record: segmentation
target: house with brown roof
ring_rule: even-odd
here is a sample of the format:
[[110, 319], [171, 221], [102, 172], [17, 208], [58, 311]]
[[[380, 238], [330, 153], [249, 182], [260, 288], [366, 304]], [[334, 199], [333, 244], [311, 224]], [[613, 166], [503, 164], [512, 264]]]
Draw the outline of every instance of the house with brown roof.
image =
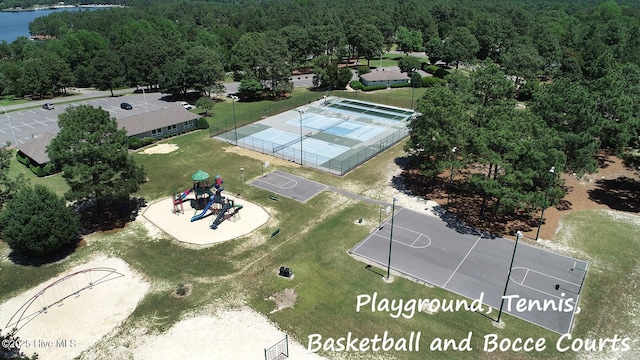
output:
[[[192, 113], [180, 106], [171, 106], [166, 108], [133, 116], [117, 119], [118, 128], [125, 128], [129, 137], [146, 138], [160, 138], [166, 135], [176, 134], [186, 130], [191, 130], [197, 128], [197, 121], [202, 116]], [[52, 139], [57, 135], [50, 133], [46, 133], [31, 141], [18, 146], [17, 158], [24, 164], [31, 167], [42, 167], [50, 161], [49, 157], [46, 150]]]
[[404, 84], [409, 83], [410, 79], [408, 75], [397, 70], [384, 70], [380, 71], [375, 71], [364, 74], [359, 76], [361, 83], [366, 86], [385, 85], [389, 87], [394, 84]]
[[20, 162], [27, 166], [42, 166], [50, 161], [49, 157], [46, 151], [47, 147], [55, 136], [54, 134], [47, 132], [29, 142], [23, 144], [18, 146], [17, 157]]
[[201, 116], [190, 112], [181, 106], [175, 106], [128, 117], [117, 119], [118, 127], [123, 128], [127, 131], [128, 136], [134, 136], [140, 138], [154, 137], [159, 138], [168, 135], [174, 134], [186, 130], [191, 130], [197, 127], [197, 121]]

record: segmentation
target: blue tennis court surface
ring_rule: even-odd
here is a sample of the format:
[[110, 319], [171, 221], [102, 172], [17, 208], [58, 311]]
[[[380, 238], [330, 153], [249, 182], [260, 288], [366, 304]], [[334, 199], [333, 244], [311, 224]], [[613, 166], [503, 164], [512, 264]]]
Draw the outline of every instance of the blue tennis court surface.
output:
[[253, 134], [252, 136], [258, 139], [272, 142], [277, 145], [281, 145], [291, 141], [299, 138], [299, 135], [281, 131], [277, 129], [273, 128], [269, 128]]
[[[340, 118], [327, 116], [320, 114], [312, 114], [304, 114], [302, 117], [302, 122], [303, 128], [307, 128], [322, 131], [331, 127], [343, 121], [349, 120]], [[299, 118], [295, 118], [297, 119], [291, 119], [285, 123], [291, 126], [300, 126], [300, 122]]]
[[[323, 154], [328, 158], [334, 158], [351, 149], [350, 148], [336, 144], [307, 137], [306, 136], [302, 142], [302, 147], [305, 153], [309, 153]], [[293, 145], [278, 149], [277, 147], [275, 153], [293, 158], [300, 158], [300, 148], [301, 146], [300, 141], [296, 141]], [[313, 158], [307, 158], [307, 155], [305, 154], [305, 161], [311, 161]]]
[[357, 122], [343, 122], [324, 131], [327, 133], [337, 135], [352, 139], [361, 141], [365, 141], [373, 138], [387, 130], [384, 128], [373, 125], [368, 125]]

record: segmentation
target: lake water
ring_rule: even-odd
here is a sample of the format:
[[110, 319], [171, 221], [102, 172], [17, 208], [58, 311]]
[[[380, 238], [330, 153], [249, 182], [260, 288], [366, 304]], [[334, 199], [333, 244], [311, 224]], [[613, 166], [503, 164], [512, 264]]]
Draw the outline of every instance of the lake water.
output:
[[[75, 7], [73, 8], [37, 10], [35, 11], [7, 12], [0, 12], [0, 41], [4, 40], [10, 43], [16, 40], [18, 37], [23, 36], [30, 37], [29, 28], [29, 23], [38, 17], [45, 16], [53, 12], [66, 11], [78, 11], [80, 8]], [[91, 9], [89, 8], [82, 8], [83, 9]]]

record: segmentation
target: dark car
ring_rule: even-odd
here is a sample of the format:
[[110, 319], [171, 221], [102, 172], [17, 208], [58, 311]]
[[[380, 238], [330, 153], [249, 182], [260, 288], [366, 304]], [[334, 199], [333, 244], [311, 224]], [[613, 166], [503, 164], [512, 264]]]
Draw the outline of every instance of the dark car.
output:
[[121, 109], [127, 110], [131, 110], [133, 108], [131, 104], [127, 103], [121, 103], [120, 105]]

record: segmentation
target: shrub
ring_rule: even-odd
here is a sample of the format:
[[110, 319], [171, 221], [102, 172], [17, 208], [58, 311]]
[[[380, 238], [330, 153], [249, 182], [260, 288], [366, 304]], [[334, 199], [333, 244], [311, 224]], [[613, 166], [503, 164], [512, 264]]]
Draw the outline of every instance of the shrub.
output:
[[365, 87], [364, 86], [360, 81], [356, 80], [352, 80], [350, 83], [350, 87], [355, 90], [361, 90]]
[[422, 87], [432, 87], [438, 85], [442, 85], [446, 84], [446, 80], [434, 77], [423, 77], [422, 80]]
[[385, 89], [388, 87], [385, 85], [371, 85], [369, 86], [365, 86], [361, 89], [364, 91], [371, 91], [383, 89]]
[[396, 88], [411, 87], [411, 84], [409, 83], [396, 83], [389, 86], [392, 88]]
[[206, 118], [202, 117], [198, 119], [197, 124], [197, 128], [200, 129], [207, 129], [209, 128], [209, 124]]
[[47, 175], [42, 167], [36, 165], [30, 164], [29, 167], [30, 169], [36, 176], [41, 177]]
[[370, 67], [366, 65], [361, 65], [363, 66], [358, 66], [357, 69], [358, 74], [361, 75], [366, 74], [371, 72], [371, 71]]
[[134, 136], [128, 139], [128, 148], [131, 149], [137, 149], [141, 147], [141, 143], [140, 139]]
[[436, 77], [443, 79], [448, 75], [449, 75], [449, 72], [447, 70], [439, 68], [433, 75]]
[[140, 140], [141, 142], [141, 146], [143, 147], [154, 143], [158, 140], [156, 138], [150, 137], [145, 137]]
[[430, 74], [434, 74], [436, 71], [440, 69], [441, 68], [436, 65], [432, 65], [424, 63], [423, 62], [423, 66], [422, 70]]
[[16, 154], [16, 159], [22, 164], [26, 166], [28, 166], [30, 162], [30, 160], [24, 155], [20, 152], [18, 151]]

